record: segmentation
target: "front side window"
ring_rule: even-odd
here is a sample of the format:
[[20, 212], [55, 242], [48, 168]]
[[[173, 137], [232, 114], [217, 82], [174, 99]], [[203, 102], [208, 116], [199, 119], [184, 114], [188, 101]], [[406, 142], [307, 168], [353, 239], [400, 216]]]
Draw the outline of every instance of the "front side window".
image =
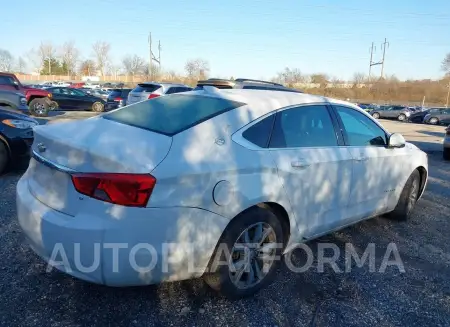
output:
[[354, 109], [342, 106], [335, 106], [337, 112], [343, 124], [347, 138], [347, 142], [349, 146], [386, 146], [386, 134], [379, 126], [368, 117]]
[[325, 105], [310, 105], [284, 110], [277, 113], [272, 134], [269, 145], [270, 148], [285, 148], [308, 147], [322, 147], [337, 146], [338, 143], [331, 117]]

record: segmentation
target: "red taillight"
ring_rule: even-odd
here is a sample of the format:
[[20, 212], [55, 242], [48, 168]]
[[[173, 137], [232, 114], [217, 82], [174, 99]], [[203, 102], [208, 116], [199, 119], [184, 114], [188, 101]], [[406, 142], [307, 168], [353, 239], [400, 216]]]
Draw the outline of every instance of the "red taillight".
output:
[[113, 99], [115, 100], [113, 101], [121, 101], [122, 99], [123, 98], [117, 97]]
[[105, 173], [76, 173], [71, 176], [75, 189], [80, 193], [103, 201], [126, 206], [141, 207], [145, 207], [156, 183], [156, 179], [152, 176], [147, 174]]
[[148, 99], [152, 99], [161, 96], [159, 94], [155, 94], [153, 93], [149, 95]]

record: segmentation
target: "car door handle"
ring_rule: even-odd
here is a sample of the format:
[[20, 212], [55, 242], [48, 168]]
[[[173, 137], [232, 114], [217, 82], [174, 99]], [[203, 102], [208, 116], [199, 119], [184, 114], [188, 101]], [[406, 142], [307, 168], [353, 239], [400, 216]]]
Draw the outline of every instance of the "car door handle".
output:
[[292, 161], [291, 163], [291, 167], [300, 169], [309, 167], [310, 165], [310, 164], [304, 161]]
[[359, 157], [354, 159], [359, 162], [367, 161], [369, 159], [366, 157]]

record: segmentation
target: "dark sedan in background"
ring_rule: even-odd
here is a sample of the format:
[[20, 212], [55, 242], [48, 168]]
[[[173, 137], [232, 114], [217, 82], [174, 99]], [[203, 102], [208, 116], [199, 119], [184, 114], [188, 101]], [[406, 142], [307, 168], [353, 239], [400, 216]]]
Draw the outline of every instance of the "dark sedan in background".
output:
[[71, 88], [65, 87], [52, 87], [45, 89], [52, 94], [52, 100], [57, 103], [58, 109], [67, 110], [90, 110], [96, 112], [100, 112], [104, 111], [104, 107], [106, 102], [100, 98], [84, 92], [78, 89]]
[[15, 110], [8, 108], [0, 107], [0, 174], [6, 171], [6, 169], [15, 165], [24, 157], [29, 157], [29, 150], [34, 138], [33, 131], [34, 126], [38, 125], [38, 122], [34, 119]]
[[444, 124], [450, 124], [450, 108], [436, 108], [436, 109], [427, 113], [423, 119], [423, 122], [429, 124], [435, 125]]
[[108, 97], [106, 101], [105, 110], [111, 110], [116, 109], [122, 107], [126, 105], [128, 95], [132, 89], [128, 88], [123, 88], [125, 89], [114, 89], [110, 92]]

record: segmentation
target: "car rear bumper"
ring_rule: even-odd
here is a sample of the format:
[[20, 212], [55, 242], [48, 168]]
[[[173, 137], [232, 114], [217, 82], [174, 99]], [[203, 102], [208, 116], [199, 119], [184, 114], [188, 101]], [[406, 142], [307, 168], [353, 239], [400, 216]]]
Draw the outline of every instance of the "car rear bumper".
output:
[[[229, 220], [216, 214], [196, 208], [141, 208], [146, 211], [145, 218], [123, 219], [114, 218], [111, 213], [106, 212], [101, 218], [88, 213], [81, 213], [74, 216], [70, 216], [48, 207], [35, 198], [29, 190], [26, 172], [18, 182], [16, 196], [18, 221], [32, 249], [52, 266], [75, 277], [86, 281], [113, 286], [129, 286], [153, 284], [168, 281], [182, 280], [202, 276], [219, 239]], [[124, 207], [116, 206], [117, 211], [126, 210]]]
[[446, 148], [450, 148], [450, 136], [446, 136], [443, 141], [443, 147]]

